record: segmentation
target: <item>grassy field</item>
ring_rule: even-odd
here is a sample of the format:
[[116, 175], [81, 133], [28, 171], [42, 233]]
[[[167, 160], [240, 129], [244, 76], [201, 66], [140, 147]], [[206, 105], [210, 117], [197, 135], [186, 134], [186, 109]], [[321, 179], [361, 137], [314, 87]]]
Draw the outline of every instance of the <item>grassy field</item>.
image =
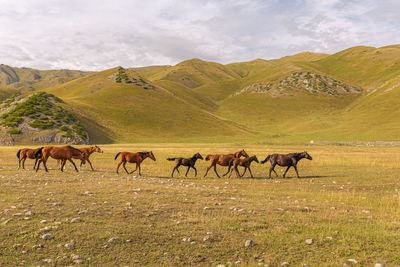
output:
[[[1, 147], [0, 168], [0, 266], [23, 265], [29, 266], [44, 265], [66, 266], [79, 263], [92, 266], [195, 265], [210, 266], [223, 265], [278, 266], [285, 262], [292, 266], [337, 266], [350, 263], [348, 259], [354, 259], [362, 266], [370, 266], [378, 262], [390, 266], [399, 265], [400, 257], [399, 179], [400, 148], [349, 147], [335, 146], [311, 146], [306, 149], [313, 157], [313, 161], [303, 160], [298, 165], [301, 179], [294, 178], [293, 170], [289, 171], [289, 179], [281, 179], [283, 168], [275, 168], [281, 176], [277, 179], [266, 179], [267, 165], [253, 165], [254, 179], [218, 178], [211, 171], [208, 177], [202, 178], [208, 162], [198, 161], [199, 176], [195, 179], [191, 171], [188, 177], [169, 177], [174, 164], [165, 158], [173, 156], [191, 156], [198, 151], [203, 154], [232, 152], [245, 148], [249, 155], [256, 154], [261, 161], [267, 154], [303, 151], [305, 147], [287, 146], [191, 144], [132, 144], [101, 146], [106, 153], [91, 155], [96, 172], [91, 172], [86, 165], [77, 175], [70, 164], [64, 173], [60, 173], [54, 160], [49, 160], [50, 172], [46, 173], [42, 170], [36, 173], [32, 171], [33, 160], [25, 162], [28, 170], [17, 170], [16, 147]], [[152, 150], [157, 158], [156, 163], [147, 158], [142, 165], [142, 176], [115, 173], [116, 163], [113, 159], [118, 151], [141, 151]], [[50, 233], [53, 238], [46, 241], [41, 237]], [[246, 240], [252, 240], [254, 244], [245, 247]], [[218, 167], [220, 175], [226, 169]], [[312, 244], [306, 244], [306, 239], [312, 239]]]

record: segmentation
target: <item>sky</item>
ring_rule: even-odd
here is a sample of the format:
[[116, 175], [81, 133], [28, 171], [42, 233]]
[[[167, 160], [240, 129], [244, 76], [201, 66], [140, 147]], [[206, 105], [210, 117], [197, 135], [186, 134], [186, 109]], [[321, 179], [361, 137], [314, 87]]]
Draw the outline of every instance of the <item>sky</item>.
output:
[[353, 46], [364, 45], [377, 47], [400, 43], [400, 0], [220, 0], [23, 0], [0, 0], [0, 63], [16, 67], [27, 67], [41, 69], [58, 69], [101, 70], [117, 66], [134, 67], [153, 65], [173, 65], [188, 59], [195, 58], [222, 63], [249, 61], [259, 58], [268, 59], [278, 58], [306, 51], [329, 53], [334, 53]]

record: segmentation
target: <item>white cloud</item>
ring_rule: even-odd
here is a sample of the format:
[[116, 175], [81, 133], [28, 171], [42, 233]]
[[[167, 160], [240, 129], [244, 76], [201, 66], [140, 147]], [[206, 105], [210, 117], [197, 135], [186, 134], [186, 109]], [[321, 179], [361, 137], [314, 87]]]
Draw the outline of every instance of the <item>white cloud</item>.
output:
[[14, 1], [0, 0], [0, 63], [16, 66], [23, 66], [43, 69], [64, 68], [90, 70], [99, 70], [120, 65], [128, 67], [158, 64], [175, 64], [185, 59], [197, 57], [202, 59], [224, 63], [251, 60], [257, 58], [276, 58], [303, 51], [311, 51], [332, 53], [356, 45], [367, 45], [378, 46], [400, 43], [400, 19], [396, 12], [400, 7], [400, 2], [395, 0], [295, 0], [213, 0], [189, 0], [185, 1], [169, 0], [132, 1], [128, 0], [107, 1], [103, 0], [18, 0]]

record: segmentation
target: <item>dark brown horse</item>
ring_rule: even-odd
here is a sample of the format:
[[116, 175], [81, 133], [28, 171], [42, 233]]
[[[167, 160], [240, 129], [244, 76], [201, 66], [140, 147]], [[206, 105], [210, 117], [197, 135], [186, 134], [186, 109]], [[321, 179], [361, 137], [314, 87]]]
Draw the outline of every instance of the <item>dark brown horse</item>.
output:
[[[148, 152], [139, 152], [135, 153], [127, 152], [120, 152], [116, 154], [115, 159], [116, 160], [121, 153], [121, 160], [117, 167], [116, 171], [118, 175], [118, 170], [121, 164], [123, 164], [123, 168], [124, 168], [127, 174], [131, 174], [137, 170], [138, 168], [139, 170], [139, 175], [141, 175], [141, 170], [140, 165], [144, 159], [148, 158], [148, 157], [152, 159], [153, 161], [157, 161], [152, 151]], [[126, 168], [126, 166], [125, 166], [127, 162], [132, 163], [136, 163], [136, 169], [129, 173]]]
[[17, 156], [19, 165], [18, 169], [20, 169], [21, 165], [21, 161], [22, 163], [22, 168], [25, 169], [24, 166], [24, 164], [27, 158], [31, 159], [35, 159], [35, 163], [33, 169], [35, 169], [38, 161], [38, 158], [35, 158], [34, 154], [41, 148], [34, 149], [24, 148], [19, 150], [18, 149]]
[[287, 168], [283, 175], [283, 179], [292, 165], [296, 172], [298, 179], [299, 175], [297, 169], [297, 164], [301, 159], [305, 158], [311, 160], [312, 160], [312, 157], [305, 151], [301, 153], [292, 153], [284, 155], [285, 154], [276, 154], [268, 155], [265, 160], [264, 159], [261, 163], [263, 164], [269, 160], [271, 164], [271, 166], [269, 170], [269, 178], [271, 178], [271, 172], [274, 171], [274, 172], [278, 178], [278, 175], [274, 169], [276, 165], [283, 166], [287, 166]]
[[[101, 148], [96, 145], [95, 146], [79, 148], [79, 150], [85, 153], [85, 160], [89, 163], [92, 170], [93, 172], [94, 170], [90, 160], [89, 159], [90, 155], [95, 152], [101, 153], [105, 153], [101, 150]], [[77, 156], [73, 156], [74, 159], [80, 159], [78, 155]], [[81, 160], [80, 167], [80, 169], [83, 164], [84, 164]], [[59, 162], [61, 161], [60, 159]]]
[[[237, 177], [243, 177], [248, 168], [249, 171], [252, 179], [253, 178], [254, 178], [251, 171], [250, 166], [253, 161], [260, 163], [255, 155], [247, 158], [235, 158], [230, 161], [230, 165], [233, 165], [233, 167], [230, 172], [229, 178], [231, 177], [233, 170], [235, 170]], [[244, 171], [242, 175], [240, 175], [237, 167], [240, 166], [244, 167]]]
[[223, 155], [219, 154], [213, 155], [207, 155], [205, 160], [210, 160], [210, 166], [208, 167], [204, 177], [207, 175], [209, 170], [213, 167], [216, 174], [219, 179], [220, 177], [218, 173], [217, 174], [216, 165], [218, 164], [222, 166], [229, 166], [228, 169], [227, 173], [223, 175], [225, 175], [230, 172], [231, 166], [232, 165], [229, 165], [230, 161], [235, 158], [240, 158], [241, 156], [248, 157], [248, 155], [245, 151], [244, 149], [242, 150], [232, 154]]
[[79, 157], [80, 160], [84, 163], [85, 163], [85, 153], [84, 153], [80, 150], [71, 146], [53, 147], [55, 146], [47, 146], [39, 149], [35, 154], [35, 158], [39, 158], [39, 162], [37, 166], [36, 171], [38, 171], [40, 166], [40, 163], [43, 162], [44, 167], [47, 173], [48, 171], [46, 164], [46, 163], [49, 157], [62, 161], [61, 167], [61, 171], [63, 171], [64, 166], [67, 160], [71, 162], [75, 168], [75, 169], [78, 173], [78, 170], [75, 164], [72, 160], [72, 157]]
[[184, 158], [180, 157], [174, 158], [167, 158], [168, 161], [175, 161], [176, 165], [173, 169], [171, 176], [173, 177], [174, 171], [176, 170], [180, 176], [179, 167], [180, 166], [188, 166], [187, 172], [186, 172], [185, 176], [186, 178], [189, 171], [191, 167], [192, 168], [195, 170], [195, 178], [197, 175], [197, 170], [194, 166], [197, 160], [199, 159], [203, 160], [203, 157], [198, 153], [196, 153], [193, 157], [189, 158]]

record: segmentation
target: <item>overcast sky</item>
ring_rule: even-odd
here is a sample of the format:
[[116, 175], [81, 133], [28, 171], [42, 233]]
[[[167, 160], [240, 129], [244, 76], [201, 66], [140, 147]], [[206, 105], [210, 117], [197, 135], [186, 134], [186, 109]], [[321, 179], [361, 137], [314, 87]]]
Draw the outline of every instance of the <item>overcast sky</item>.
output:
[[29, 67], [41, 69], [57, 69], [62, 68], [88, 70], [100, 70], [117, 66], [131, 67], [153, 65], [175, 64], [186, 59], [195, 58], [223, 63], [227, 63], [252, 60], [258, 58], [269, 59], [278, 58], [304, 51], [332, 53], [357, 45], [380, 46], [400, 43], [400, 0], [226, 0], [49, 0], [0, 0], [0, 63], [18, 67]]

